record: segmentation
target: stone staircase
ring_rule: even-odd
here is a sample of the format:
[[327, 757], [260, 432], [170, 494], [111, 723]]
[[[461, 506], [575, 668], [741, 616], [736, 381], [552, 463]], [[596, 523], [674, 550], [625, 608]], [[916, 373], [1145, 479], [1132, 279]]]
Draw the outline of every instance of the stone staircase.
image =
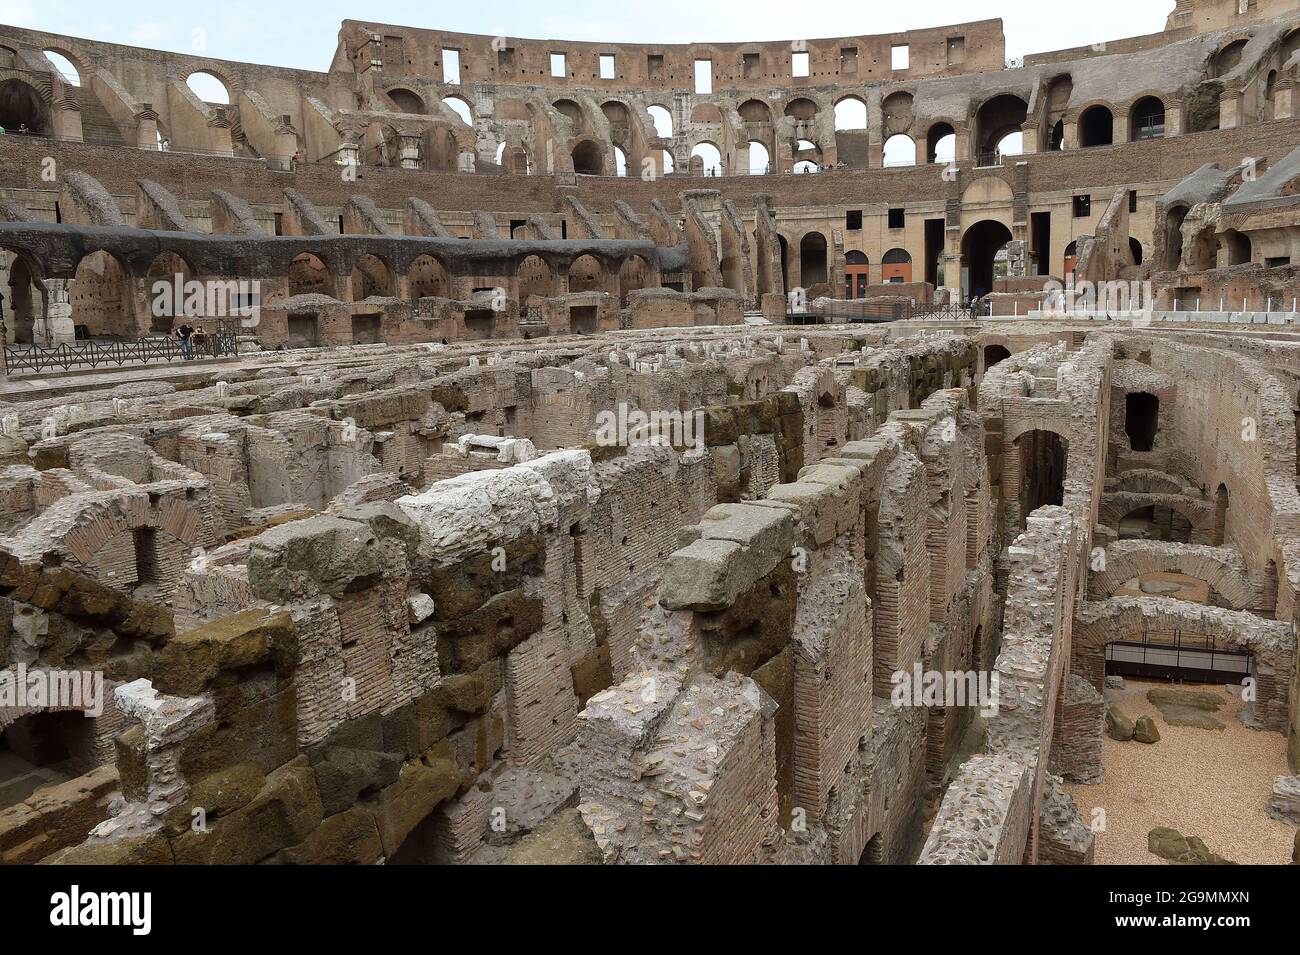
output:
[[83, 140], [89, 143], [119, 145], [126, 145], [126, 139], [96, 95], [86, 87], [76, 88], [76, 97], [81, 110]]

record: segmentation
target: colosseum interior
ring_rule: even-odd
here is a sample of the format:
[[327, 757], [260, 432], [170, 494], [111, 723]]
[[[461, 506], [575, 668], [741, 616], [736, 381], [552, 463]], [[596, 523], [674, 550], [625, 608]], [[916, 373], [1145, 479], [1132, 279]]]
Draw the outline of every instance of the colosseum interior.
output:
[[7, 863], [1082, 864], [1300, 860], [1300, 457], [1300, 7], [1283, 0], [1178, 0], [1162, 32], [1008, 60], [1001, 19], [830, 40], [659, 46], [519, 39], [345, 20], [324, 73], [211, 59], [0, 26], [0, 417], [0, 861]]

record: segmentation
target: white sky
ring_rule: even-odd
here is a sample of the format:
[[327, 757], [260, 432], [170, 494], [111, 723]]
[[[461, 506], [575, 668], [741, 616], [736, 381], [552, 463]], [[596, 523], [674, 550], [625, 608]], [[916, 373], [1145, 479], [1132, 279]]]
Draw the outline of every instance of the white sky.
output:
[[775, 40], [876, 34], [999, 17], [1003, 19], [1009, 57], [1161, 31], [1174, 0], [1091, 0], [1082, 8], [1018, 0], [932, 0], [911, 4], [796, 3], [791, 0], [747, 0], [743, 3], [701, 3], [697, 0], [658, 0], [646, 5], [608, 0], [522, 0], [453, 4], [392, 0], [379, 4], [348, 0], [221, 0], [204, 4], [149, 0], [0, 0], [0, 23], [64, 34], [184, 53], [201, 52], [216, 58], [324, 71], [328, 68], [342, 19], [378, 19], [395, 24], [511, 37], [653, 43]]

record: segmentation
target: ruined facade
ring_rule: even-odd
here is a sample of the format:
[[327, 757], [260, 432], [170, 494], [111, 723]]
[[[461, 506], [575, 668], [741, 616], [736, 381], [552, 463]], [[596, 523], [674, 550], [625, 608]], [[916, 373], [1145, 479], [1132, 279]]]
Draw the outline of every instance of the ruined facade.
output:
[[[1288, 747], [1273, 799], [1286, 817], [1300, 788], [1300, 491], [1300, 348], [1294, 312], [1300, 137], [1291, 99], [1300, 63], [1300, 17], [1264, 0], [1253, 6], [1180, 1], [1164, 33], [1005, 63], [1000, 21], [809, 43], [604, 48], [344, 22], [330, 70], [317, 74], [142, 51], [0, 26], [0, 126], [22, 121], [34, 135], [0, 137], [0, 233], [8, 375], [0, 391], [0, 675], [99, 674], [103, 693], [73, 705], [13, 699], [0, 706], [0, 861], [11, 863], [539, 863], [1088, 864], [1096, 858], [1092, 822], [1066, 789], [1103, 780], [1109, 662], [1123, 645], [1174, 631], [1226, 653], [1253, 690], [1242, 719]], [[201, 361], [91, 369], [74, 349], [158, 340], [198, 321], [225, 328], [241, 352]], [[1148, 286], [1144, 306], [1113, 315], [1063, 305], [1064, 280]], [[858, 300], [898, 309], [891, 324], [785, 324], [846, 315]], [[238, 298], [232, 314], [178, 305], [190, 283]], [[204, 103], [185, 82], [196, 71], [223, 79], [230, 103]], [[901, 170], [885, 154], [901, 135], [929, 160]], [[853, 97], [865, 108], [863, 129], [839, 128], [835, 107]], [[22, 368], [62, 343], [65, 375]], [[48, 70], [47, 49], [76, 64], [77, 84]], [[1186, 599], [1169, 577], [1198, 581], [1205, 599]], [[715, 177], [695, 148], [707, 141], [722, 157]], [[712, 91], [692, 91], [702, 61]]]

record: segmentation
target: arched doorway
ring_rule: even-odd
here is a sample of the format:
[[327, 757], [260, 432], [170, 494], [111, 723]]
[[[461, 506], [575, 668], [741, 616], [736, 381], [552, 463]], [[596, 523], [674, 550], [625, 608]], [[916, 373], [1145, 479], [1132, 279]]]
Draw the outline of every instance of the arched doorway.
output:
[[927, 163], [949, 163], [955, 160], [956, 137], [954, 128], [949, 123], [937, 123], [929, 129], [927, 136]]
[[1028, 107], [1024, 100], [1012, 94], [1003, 94], [994, 97], [982, 104], [976, 114], [976, 154], [980, 165], [989, 165], [1000, 161], [1000, 145], [1011, 136], [1020, 132], [1026, 120]]
[[446, 269], [440, 261], [431, 255], [425, 254], [416, 258], [412, 263], [408, 272], [410, 295], [413, 300], [428, 297], [449, 298], [450, 285]]
[[800, 241], [800, 261], [801, 285], [806, 291], [816, 285], [826, 283], [828, 279], [827, 272], [827, 245], [825, 237], [819, 232], [809, 232]]
[[1112, 112], [1108, 107], [1098, 105], [1088, 109], [1080, 117], [1078, 126], [1081, 147], [1085, 148], [1113, 144], [1114, 121]]
[[1230, 503], [1230, 497], [1229, 492], [1225, 484], [1221, 483], [1216, 490], [1213, 535], [1212, 541], [1214, 546], [1219, 547], [1224, 546], [1227, 538], [1226, 531], [1226, 525]]
[[392, 295], [392, 286], [390, 272], [383, 260], [372, 254], [366, 254], [359, 257], [355, 264], [351, 278], [351, 283], [354, 301], [362, 301], [368, 298], [388, 296]]
[[521, 262], [517, 273], [519, 290], [518, 297], [521, 307], [526, 307], [530, 297], [535, 295], [545, 298], [554, 297], [556, 293], [556, 283], [554, 274], [545, 260], [536, 255], [528, 255]]
[[330, 270], [320, 258], [309, 252], [302, 252], [295, 256], [288, 269], [288, 291], [290, 297], [308, 294], [319, 294], [333, 297], [334, 291]]
[[633, 255], [625, 259], [619, 269], [618, 274], [620, 297], [620, 305], [627, 306], [628, 296], [631, 292], [649, 287], [651, 272], [649, 264], [642, 256]]
[[963, 291], [967, 299], [977, 298], [992, 292], [994, 277], [994, 264], [996, 256], [1013, 238], [1009, 227], [996, 220], [982, 220], [969, 228], [962, 239], [962, 259], [964, 271]]
[[568, 272], [568, 285], [570, 293], [598, 291], [603, 291], [605, 271], [601, 262], [592, 255], [582, 255], [575, 259], [570, 266]]
[[1153, 96], [1141, 98], [1132, 108], [1130, 115], [1130, 138], [1134, 141], [1163, 138], [1165, 134], [1165, 107], [1161, 100]]
[[572, 160], [574, 172], [578, 174], [591, 175], [601, 175], [603, 171], [603, 157], [599, 146], [593, 140], [584, 140], [576, 145], [572, 152]]
[[5, 302], [0, 304], [5, 322], [12, 331], [12, 342], [30, 344], [34, 342], [36, 320], [45, 314], [45, 287], [38, 277], [40, 272], [25, 253], [0, 249], [0, 271], [7, 272]]
[[898, 284], [912, 282], [912, 256], [903, 248], [894, 248], [886, 252], [882, 258], [882, 269], [881, 280], [886, 283]]
[[48, 106], [35, 88], [25, 81], [15, 78], [9, 78], [0, 82], [0, 126], [12, 134], [24, 128], [33, 135], [50, 135], [51, 131]]
[[1011, 353], [1006, 346], [999, 344], [991, 344], [984, 347], [984, 366], [986, 370], [994, 366], [1010, 357]]

